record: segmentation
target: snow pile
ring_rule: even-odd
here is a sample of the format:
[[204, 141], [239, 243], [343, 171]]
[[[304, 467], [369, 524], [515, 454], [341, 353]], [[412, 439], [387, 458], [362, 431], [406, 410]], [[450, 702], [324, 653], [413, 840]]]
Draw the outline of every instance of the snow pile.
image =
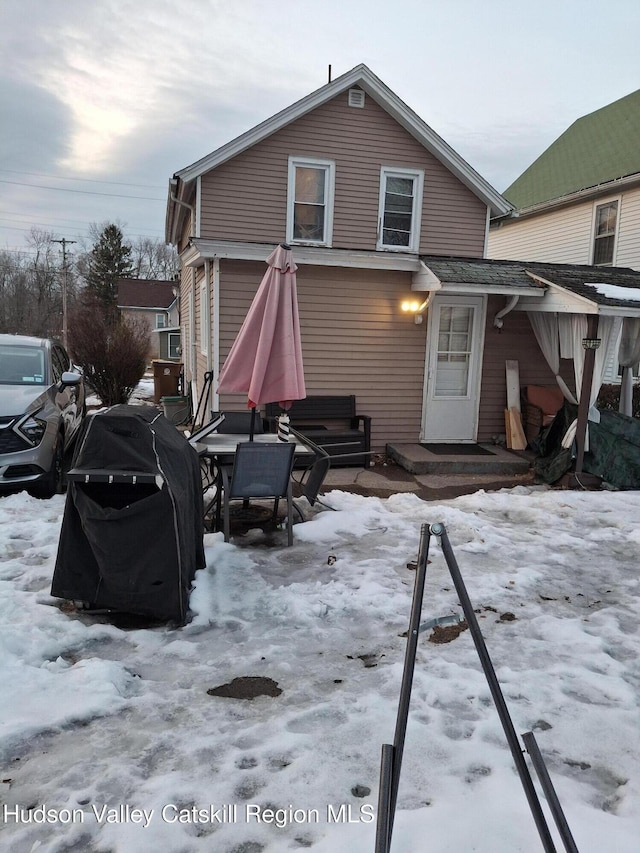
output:
[[[415, 572], [407, 566], [416, 559], [421, 525], [444, 521], [518, 734], [534, 730], [579, 850], [635, 853], [640, 835], [640, 663], [639, 603], [640, 493], [580, 493], [521, 487], [433, 504], [406, 493], [382, 500], [335, 491], [325, 498], [332, 508], [295, 527], [293, 547], [254, 531], [225, 545], [220, 533], [205, 536], [208, 568], [198, 573], [191, 599], [193, 619], [185, 628], [136, 628], [67, 610], [48, 594], [64, 504], [62, 496], [43, 503], [21, 494], [0, 499], [0, 666], [4, 688], [0, 702], [0, 749], [3, 765], [0, 812], [5, 847], [14, 851], [132, 851], [247, 853], [308, 849], [321, 853], [373, 851], [381, 746], [393, 738]], [[392, 849], [404, 853], [460, 853], [538, 853], [541, 845], [470, 636], [466, 630], [449, 643], [433, 644], [424, 633], [419, 644]], [[424, 620], [461, 611], [436, 539], [432, 539], [423, 610]], [[214, 688], [246, 677], [270, 679], [283, 692], [248, 700], [211, 695]]]

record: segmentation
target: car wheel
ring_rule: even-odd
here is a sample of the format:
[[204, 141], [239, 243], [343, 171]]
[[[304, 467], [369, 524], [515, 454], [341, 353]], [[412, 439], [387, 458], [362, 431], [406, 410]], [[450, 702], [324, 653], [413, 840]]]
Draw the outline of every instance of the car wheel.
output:
[[60, 431], [56, 444], [56, 449], [50, 470], [46, 476], [36, 483], [33, 484], [28, 491], [34, 497], [42, 499], [47, 499], [52, 497], [56, 494], [62, 493], [64, 454], [64, 437]]

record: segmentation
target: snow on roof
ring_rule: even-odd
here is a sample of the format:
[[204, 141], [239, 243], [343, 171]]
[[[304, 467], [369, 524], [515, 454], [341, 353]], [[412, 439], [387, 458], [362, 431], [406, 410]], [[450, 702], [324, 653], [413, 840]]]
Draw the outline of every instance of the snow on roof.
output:
[[633, 288], [597, 282], [583, 282], [586, 286], [594, 288], [601, 295], [609, 299], [629, 301], [636, 301], [640, 302], [640, 288]]

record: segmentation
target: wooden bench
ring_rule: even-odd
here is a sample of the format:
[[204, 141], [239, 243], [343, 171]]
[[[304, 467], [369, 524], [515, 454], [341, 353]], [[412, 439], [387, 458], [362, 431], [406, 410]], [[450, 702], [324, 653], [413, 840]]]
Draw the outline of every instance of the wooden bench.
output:
[[[343, 396], [310, 396], [302, 400], [294, 401], [288, 411], [291, 426], [327, 452], [331, 458], [331, 467], [346, 466], [369, 466], [371, 459], [370, 447], [371, 431], [371, 420], [369, 416], [356, 414], [356, 399], [354, 395]], [[265, 416], [271, 430], [276, 431], [276, 421], [282, 410], [277, 403], [266, 404]]]

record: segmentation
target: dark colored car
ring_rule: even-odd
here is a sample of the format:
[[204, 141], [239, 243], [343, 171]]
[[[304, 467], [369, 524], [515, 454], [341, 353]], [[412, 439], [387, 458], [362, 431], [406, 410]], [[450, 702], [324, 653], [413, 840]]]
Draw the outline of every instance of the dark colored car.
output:
[[63, 462], [65, 454], [76, 438], [86, 410], [83, 376], [72, 368], [70, 358], [62, 345], [53, 340], [6, 334], [0, 334], [0, 491], [26, 488], [32, 496], [50, 497], [62, 490]]

